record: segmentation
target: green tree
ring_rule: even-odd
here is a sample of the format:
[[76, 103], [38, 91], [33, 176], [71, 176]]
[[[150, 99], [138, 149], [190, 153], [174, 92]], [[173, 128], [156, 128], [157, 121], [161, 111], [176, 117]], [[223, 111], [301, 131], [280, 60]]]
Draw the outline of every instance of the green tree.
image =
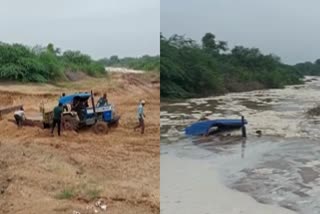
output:
[[206, 33], [202, 38], [202, 48], [210, 53], [217, 54], [219, 54], [221, 50], [222, 51], [228, 51], [227, 42], [223, 41], [216, 41], [215, 36], [214, 34], [210, 33]]

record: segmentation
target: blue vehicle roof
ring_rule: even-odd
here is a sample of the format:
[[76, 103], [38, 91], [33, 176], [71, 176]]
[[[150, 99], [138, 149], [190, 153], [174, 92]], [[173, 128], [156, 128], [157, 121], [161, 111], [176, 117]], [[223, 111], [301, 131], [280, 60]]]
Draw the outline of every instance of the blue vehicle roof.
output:
[[83, 99], [87, 99], [91, 97], [91, 94], [89, 93], [75, 93], [77, 94], [73, 94], [67, 95], [65, 96], [60, 98], [59, 101], [59, 103], [62, 103], [63, 105], [70, 104], [72, 103], [74, 98], [77, 97], [79, 97]]
[[[218, 127], [227, 127], [234, 128], [239, 127], [239, 128], [243, 126], [242, 120], [240, 119], [219, 119], [215, 120], [212, 120], [200, 121], [192, 124], [185, 129], [186, 136], [187, 135], [195, 135], [195, 136], [207, 134], [210, 128], [215, 126]], [[244, 124], [247, 124], [247, 122], [248, 121], [244, 120]]]

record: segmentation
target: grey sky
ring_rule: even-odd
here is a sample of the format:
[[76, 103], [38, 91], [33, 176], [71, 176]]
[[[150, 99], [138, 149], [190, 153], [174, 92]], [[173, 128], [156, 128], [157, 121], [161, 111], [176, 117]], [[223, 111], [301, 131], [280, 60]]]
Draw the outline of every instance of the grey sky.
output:
[[160, 0], [0, 0], [0, 41], [11, 43], [21, 43], [32, 46], [37, 44], [46, 45], [51, 42], [63, 50], [69, 49], [78, 50], [91, 55], [95, 58], [108, 57], [114, 54], [121, 56], [140, 56], [146, 54], [154, 55], [159, 53], [160, 9]]
[[165, 36], [169, 36], [175, 33], [180, 34], [186, 34], [186, 36], [200, 41], [201, 37], [207, 32], [211, 32], [215, 34], [218, 40], [224, 40], [228, 42], [229, 47], [236, 45], [243, 45], [247, 47], [257, 47], [264, 53], [273, 53], [281, 57], [282, 61], [291, 64], [303, 61], [313, 61], [320, 58], [320, 1], [316, 0], [309, 0], [307, 1], [297, 0], [200, 0], [161, 0], [161, 31]]

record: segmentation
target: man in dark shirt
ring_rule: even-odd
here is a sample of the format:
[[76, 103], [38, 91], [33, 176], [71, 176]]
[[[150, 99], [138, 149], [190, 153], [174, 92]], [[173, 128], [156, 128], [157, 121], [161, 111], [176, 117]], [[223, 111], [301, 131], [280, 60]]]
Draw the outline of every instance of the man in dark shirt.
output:
[[61, 118], [63, 111], [63, 107], [62, 103], [58, 103], [60, 104], [54, 108], [53, 113], [53, 121], [51, 133], [53, 135], [54, 130], [56, 125], [58, 126], [58, 134], [60, 137], [61, 123]]

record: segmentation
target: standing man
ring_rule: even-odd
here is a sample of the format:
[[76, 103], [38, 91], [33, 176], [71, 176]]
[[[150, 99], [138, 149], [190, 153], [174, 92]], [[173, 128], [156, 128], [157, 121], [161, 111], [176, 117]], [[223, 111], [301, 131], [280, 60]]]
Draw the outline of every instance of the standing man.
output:
[[25, 119], [25, 113], [23, 108], [22, 106], [19, 110], [14, 112], [14, 117], [16, 121], [18, 128], [21, 128], [23, 124], [23, 122]]
[[101, 96], [98, 101], [96, 106], [99, 107], [105, 106], [109, 104], [108, 103], [107, 95], [108, 94], [104, 93], [102, 98]]
[[138, 107], [137, 115], [139, 123], [134, 129], [135, 132], [137, 128], [141, 128], [141, 134], [144, 134], [145, 125], [144, 122], [145, 115], [144, 113], [144, 109], [145, 101], [143, 100], [141, 100]]
[[55, 135], [53, 134], [56, 124], [58, 127], [58, 134], [60, 137], [61, 125], [61, 118], [63, 111], [63, 107], [62, 103], [58, 103], [60, 104], [54, 108], [53, 113], [53, 121], [51, 133], [53, 137]]

